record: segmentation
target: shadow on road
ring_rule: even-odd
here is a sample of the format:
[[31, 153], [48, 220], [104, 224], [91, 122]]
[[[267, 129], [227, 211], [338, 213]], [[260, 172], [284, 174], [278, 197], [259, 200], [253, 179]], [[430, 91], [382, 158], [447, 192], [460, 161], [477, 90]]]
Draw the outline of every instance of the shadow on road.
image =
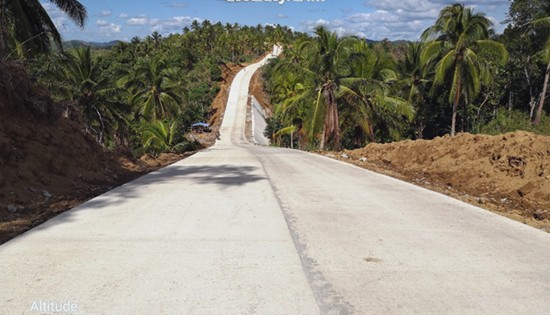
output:
[[266, 178], [253, 174], [258, 168], [257, 167], [245, 166], [222, 165], [220, 166], [174, 166], [168, 167], [143, 177], [138, 180], [139, 184], [152, 184], [165, 182], [167, 180], [180, 179], [191, 180], [190, 184], [215, 184], [223, 186], [240, 186]]
[[148, 186], [162, 185], [169, 182], [174, 184], [181, 180], [181, 189], [185, 190], [186, 187], [194, 185], [205, 185], [210, 184], [219, 185], [221, 189], [229, 189], [241, 186], [261, 180], [266, 178], [253, 173], [259, 168], [248, 166], [220, 165], [221, 166], [183, 166], [175, 164], [153, 172], [115, 189], [84, 204], [84, 208], [101, 208], [107, 206], [111, 206], [123, 203], [130, 199], [142, 197]]
[[265, 177], [254, 174], [258, 169], [257, 167], [245, 166], [224, 165], [216, 166], [185, 166], [174, 164], [141, 177], [114, 189], [87, 202], [69, 211], [63, 213], [39, 226], [35, 227], [34, 230], [46, 229], [61, 223], [65, 223], [77, 220], [74, 216], [83, 211], [115, 211], [118, 209], [104, 209], [107, 207], [117, 207], [133, 199], [142, 198], [147, 198], [148, 193], [155, 194], [163, 190], [158, 190], [159, 186], [166, 184], [170, 181], [170, 185], [179, 184], [179, 187], [171, 187], [170, 189], [183, 191], [188, 187], [195, 185], [215, 185], [222, 189], [236, 189], [247, 184], [266, 179]]

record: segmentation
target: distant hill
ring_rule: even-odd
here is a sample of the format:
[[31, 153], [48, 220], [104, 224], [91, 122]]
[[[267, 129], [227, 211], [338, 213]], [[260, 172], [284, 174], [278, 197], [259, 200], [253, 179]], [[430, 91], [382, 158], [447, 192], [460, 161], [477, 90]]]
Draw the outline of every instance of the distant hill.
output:
[[102, 49], [109, 49], [111, 48], [121, 41], [117, 40], [112, 41], [108, 42], [88, 42], [80, 40], [72, 40], [68, 41], [64, 41], [62, 45], [66, 48], [77, 48], [87, 46], [89, 46], [93, 48]]

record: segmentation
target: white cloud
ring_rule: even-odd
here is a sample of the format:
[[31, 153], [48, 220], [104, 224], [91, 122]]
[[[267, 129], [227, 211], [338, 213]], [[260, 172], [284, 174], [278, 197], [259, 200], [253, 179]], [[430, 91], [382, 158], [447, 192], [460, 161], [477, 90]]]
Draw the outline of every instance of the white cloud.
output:
[[99, 31], [102, 35], [109, 36], [114, 33], [120, 33], [122, 29], [122, 26], [117, 24], [111, 23], [107, 21], [102, 19], [98, 19], [95, 24], [99, 27]]
[[109, 10], [104, 10], [102, 11], [101, 11], [100, 15], [103, 16], [109, 16], [113, 13]]
[[117, 24], [111, 23], [109, 23], [105, 25], [100, 25], [99, 28], [100, 33], [107, 36], [111, 36], [111, 34], [116, 33], [120, 33], [122, 29], [122, 26]]
[[129, 17], [128, 14], [127, 14], [123, 12], [124, 13], [120, 13], [118, 17], [121, 18], [128, 18]]
[[136, 17], [128, 19], [127, 24], [130, 25], [143, 25], [148, 24], [149, 21], [147, 17]]
[[428, 11], [435, 8], [442, 6], [429, 0], [367, 0], [365, 4], [369, 7], [373, 7], [379, 9], [391, 11], [395, 11], [399, 9], [404, 11], [413, 12], [421, 12]]
[[173, 33], [177, 32], [181, 32], [181, 29], [186, 26], [190, 26], [194, 20], [201, 22], [201, 19], [187, 16], [178, 16], [167, 19], [151, 19], [148, 24], [151, 25], [151, 30], [152, 32], [156, 31], [163, 34]]
[[316, 21], [307, 20], [302, 23], [302, 31], [310, 32], [318, 25], [323, 25], [339, 34], [351, 34], [377, 40], [389, 38], [393, 40], [402, 39], [414, 40], [418, 39], [423, 30], [432, 25], [437, 18], [441, 9], [447, 5], [458, 2], [473, 8], [478, 12], [490, 12], [492, 16], [487, 16], [498, 30], [502, 28], [496, 15], [503, 18], [509, 4], [508, 0], [364, 0], [365, 12], [358, 12], [350, 14], [339, 20], [326, 20], [320, 19]]

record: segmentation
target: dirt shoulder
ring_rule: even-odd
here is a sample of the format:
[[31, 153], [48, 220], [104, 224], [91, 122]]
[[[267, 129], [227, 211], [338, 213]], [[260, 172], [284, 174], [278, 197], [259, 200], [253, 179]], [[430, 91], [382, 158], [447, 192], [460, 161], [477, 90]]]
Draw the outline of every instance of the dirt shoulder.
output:
[[550, 137], [538, 135], [527, 132], [515, 132], [497, 136], [462, 134], [452, 137], [447, 136], [429, 140], [404, 141], [386, 144], [370, 144], [361, 149], [339, 152], [321, 152], [321, 154], [406, 181], [453, 197], [543, 230], [550, 232]]

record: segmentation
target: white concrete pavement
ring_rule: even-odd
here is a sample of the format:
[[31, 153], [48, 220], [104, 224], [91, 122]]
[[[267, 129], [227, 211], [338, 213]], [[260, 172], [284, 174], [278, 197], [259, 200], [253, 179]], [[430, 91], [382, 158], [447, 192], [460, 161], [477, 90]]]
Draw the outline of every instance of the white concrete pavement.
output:
[[30, 313], [34, 301], [70, 302], [76, 304], [80, 314], [350, 314], [547, 314], [550, 309], [550, 234], [543, 232], [430, 191], [336, 161], [298, 151], [248, 145], [243, 134], [249, 79], [260, 65], [256, 64], [239, 73], [234, 81], [221, 130], [221, 140], [212, 148], [111, 191], [49, 221], [0, 247], [0, 314]]

